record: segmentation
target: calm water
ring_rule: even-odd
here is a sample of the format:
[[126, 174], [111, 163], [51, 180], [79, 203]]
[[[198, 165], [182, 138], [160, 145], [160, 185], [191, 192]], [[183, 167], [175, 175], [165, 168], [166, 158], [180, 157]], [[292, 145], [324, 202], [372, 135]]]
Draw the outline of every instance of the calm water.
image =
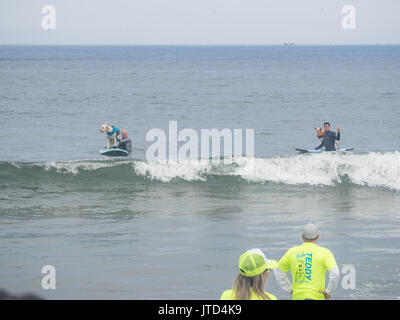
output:
[[[340, 269], [352, 263], [356, 271], [356, 290], [346, 290], [339, 284], [334, 299], [400, 299], [400, 46], [342, 46], [190, 47], [52, 47], [0, 46], [0, 124], [2, 128], [0, 159], [0, 287], [13, 293], [32, 292], [49, 299], [87, 298], [178, 299], [215, 299], [232, 284], [239, 255], [248, 248], [261, 247], [269, 258], [279, 260], [289, 247], [299, 244], [302, 226], [310, 220], [320, 227], [320, 244], [332, 250]], [[247, 157], [238, 159], [231, 165], [205, 165], [188, 161], [176, 163], [146, 161], [146, 133], [152, 128], [163, 128], [167, 133], [170, 120], [178, 121], [178, 129], [255, 129], [255, 160], [253, 170]], [[133, 141], [133, 155], [127, 159], [104, 159], [97, 154], [106, 142], [98, 129], [105, 120], [128, 131]], [[325, 121], [342, 128], [342, 146], [355, 148], [355, 152], [343, 154], [297, 155], [293, 148], [312, 148], [319, 144], [313, 129]], [[56, 267], [57, 290], [43, 290], [41, 268], [49, 264]], [[266, 289], [281, 299], [290, 299], [271, 276]]]

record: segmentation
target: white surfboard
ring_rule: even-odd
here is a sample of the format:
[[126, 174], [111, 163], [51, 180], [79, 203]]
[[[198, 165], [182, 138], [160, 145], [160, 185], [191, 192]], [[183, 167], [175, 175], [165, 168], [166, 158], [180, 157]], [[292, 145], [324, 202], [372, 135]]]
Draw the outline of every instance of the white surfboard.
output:
[[327, 151], [323, 149], [317, 149], [319, 150], [311, 149], [301, 149], [297, 148], [294, 150], [296, 150], [302, 153], [317, 153], [334, 152], [345, 152], [350, 151], [355, 149], [353, 148], [342, 148], [335, 151]]

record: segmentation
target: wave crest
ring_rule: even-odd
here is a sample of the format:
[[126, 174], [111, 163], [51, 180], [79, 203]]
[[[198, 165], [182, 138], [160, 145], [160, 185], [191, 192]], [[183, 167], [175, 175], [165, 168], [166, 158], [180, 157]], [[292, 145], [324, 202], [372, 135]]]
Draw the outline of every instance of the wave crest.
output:
[[220, 164], [214, 164], [209, 161], [190, 160], [180, 161], [154, 161], [150, 162], [136, 159], [116, 160], [112, 159], [25, 163], [21, 162], [0, 162], [0, 178], [15, 176], [53, 175], [57, 176], [64, 175], [76, 176], [85, 175], [93, 175], [113, 180], [139, 178], [163, 182], [180, 181], [207, 181], [211, 176], [228, 177], [238, 177], [243, 181], [254, 183], [267, 182], [294, 185], [302, 184], [316, 186], [329, 186], [348, 183], [373, 187], [384, 187], [400, 191], [400, 152], [381, 153], [373, 152], [360, 154], [352, 153], [344, 154], [328, 153], [312, 155], [298, 155], [287, 157], [257, 158], [253, 159], [244, 157], [234, 159], [232, 164], [224, 164], [222, 159]]

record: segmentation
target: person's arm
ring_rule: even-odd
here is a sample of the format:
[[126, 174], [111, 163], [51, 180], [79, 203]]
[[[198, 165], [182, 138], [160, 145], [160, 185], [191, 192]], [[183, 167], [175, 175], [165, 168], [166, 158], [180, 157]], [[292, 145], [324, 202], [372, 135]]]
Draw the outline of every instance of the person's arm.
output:
[[321, 144], [314, 149], [317, 150], [324, 146], [324, 141], [322, 140]]
[[292, 293], [292, 286], [291, 282], [286, 274], [287, 273], [278, 268], [274, 268], [273, 271], [275, 277], [278, 283], [283, 290], [290, 294]]
[[329, 272], [329, 277], [328, 275], [329, 280], [328, 281], [328, 285], [325, 291], [331, 296], [337, 287], [340, 277], [339, 269], [337, 268], [332, 268]]
[[340, 141], [340, 127], [337, 127], [337, 131], [336, 140]]
[[127, 140], [126, 145], [126, 151], [131, 152], [132, 150], [132, 143], [130, 138], [125, 139]]
[[330, 251], [328, 254], [325, 259], [325, 263], [326, 267], [329, 271], [328, 281], [328, 285], [326, 289], [319, 292], [323, 293], [326, 299], [329, 299], [335, 290], [339, 281], [340, 275], [340, 273], [337, 265], [333, 255]]
[[277, 268], [273, 269], [273, 272], [276, 279], [278, 283], [282, 289], [290, 294], [292, 293], [292, 285], [286, 273], [290, 271], [290, 248], [280, 260], [279, 260]]

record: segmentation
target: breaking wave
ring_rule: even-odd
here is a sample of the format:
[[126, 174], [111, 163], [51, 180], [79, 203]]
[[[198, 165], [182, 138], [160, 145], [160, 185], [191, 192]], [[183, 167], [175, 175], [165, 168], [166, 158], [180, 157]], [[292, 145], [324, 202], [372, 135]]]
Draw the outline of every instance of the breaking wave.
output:
[[299, 155], [287, 157], [256, 158], [252, 159], [244, 157], [232, 159], [221, 160], [216, 163], [210, 161], [188, 160], [176, 162], [170, 161], [148, 161], [135, 159], [117, 160], [112, 159], [46, 162], [0, 162], [0, 183], [11, 180], [59, 179], [63, 177], [80, 177], [86, 179], [93, 177], [113, 180], [140, 179], [163, 182], [196, 181], [206, 182], [211, 177], [235, 177], [240, 181], [251, 183], [275, 183], [295, 185], [329, 186], [348, 183], [372, 187], [384, 187], [400, 191], [400, 151], [381, 153], [372, 152], [359, 154], [353, 153], [344, 154], [328, 153], [312, 155]]

